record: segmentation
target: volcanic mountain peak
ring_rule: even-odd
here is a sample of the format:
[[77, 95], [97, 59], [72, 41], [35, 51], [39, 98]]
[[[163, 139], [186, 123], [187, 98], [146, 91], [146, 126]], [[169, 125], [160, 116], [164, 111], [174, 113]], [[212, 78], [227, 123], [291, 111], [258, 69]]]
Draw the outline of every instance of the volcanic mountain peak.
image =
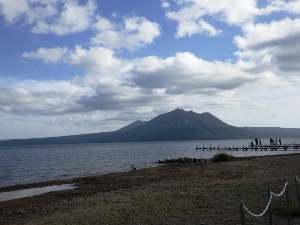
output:
[[88, 143], [126, 142], [137, 142], [160, 141], [206, 140], [223, 139], [231, 139], [263, 137], [277, 136], [284, 137], [300, 137], [300, 129], [285, 128], [262, 128], [240, 127], [235, 127], [227, 124], [210, 113], [206, 112], [200, 114], [192, 111], [186, 111], [182, 109], [175, 109], [173, 111], [159, 115], [149, 121], [141, 121], [139, 120], [116, 131], [108, 132], [103, 132], [91, 134], [75, 135], [61, 137], [43, 138], [24, 139], [6, 140], [0, 141], [0, 145], [22, 145], [45, 144], [65, 144]]

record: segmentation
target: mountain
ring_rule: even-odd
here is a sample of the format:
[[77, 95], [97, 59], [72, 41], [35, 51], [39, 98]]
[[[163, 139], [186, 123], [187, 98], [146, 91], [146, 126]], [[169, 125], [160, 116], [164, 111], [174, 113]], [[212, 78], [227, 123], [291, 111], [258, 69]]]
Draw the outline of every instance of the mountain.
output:
[[216, 117], [209, 113], [205, 113], [199, 114], [191, 111], [187, 112], [181, 109], [177, 109], [175, 110], [158, 116], [146, 123], [131, 130], [127, 132], [122, 135], [125, 139], [133, 141], [174, 141], [189, 140], [212, 139], [241, 138], [255, 137], [256, 133], [247, 129], [243, 128], [238, 128], [227, 124], [220, 120]]
[[132, 130], [133, 129], [146, 123], [148, 122], [146, 121], [144, 121], [138, 120], [118, 130], [116, 130], [120, 132]]
[[266, 128], [244, 127], [237, 127], [229, 125], [219, 119], [213, 115], [207, 112], [199, 114], [192, 111], [185, 111], [181, 109], [177, 109], [167, 113], [159, 115], [149, 121], [137, 121], [122, 128], [116, 131], [77, 135], [44, 138], [22, 139], [6, 140], [0, 141], [0, 145], [26, 145], [59, 144], [97, 143], [122, 142], [137, 142], [160, 141], [171, 141], [223, 139], [233, 139], [272, 137], [300, 137], [300, 129], [284, 128]]

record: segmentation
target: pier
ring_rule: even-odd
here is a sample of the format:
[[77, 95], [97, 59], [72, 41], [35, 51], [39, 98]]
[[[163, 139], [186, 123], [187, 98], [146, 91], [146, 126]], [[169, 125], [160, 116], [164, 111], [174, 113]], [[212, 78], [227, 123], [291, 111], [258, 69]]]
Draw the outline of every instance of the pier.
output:
[[273, 145], [264, 145], [266, 144], [260, 145], [248, 145], [241, 147], [233, 146], [229, 146], [219, 147], [221, 146], [213, 147], [210, 146], [208, 147], [197, 145], [196, 147], [196, 151], [280, 151], [297, 150], [299, 149], [300, 151], [300, 144], [292, 143], [293, 144]]

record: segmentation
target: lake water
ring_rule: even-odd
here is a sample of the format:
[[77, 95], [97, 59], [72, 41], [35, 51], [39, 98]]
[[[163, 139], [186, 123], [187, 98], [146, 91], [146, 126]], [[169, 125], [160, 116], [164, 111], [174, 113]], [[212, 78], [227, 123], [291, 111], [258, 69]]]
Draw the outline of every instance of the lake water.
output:
[[5, 201], [22, 198], [27, 197], [31, 197], [37, 195], [39, 195], [50, 192], [66, 190], [74, 189], [77, 187], [72, 184], [64, 184], [62, 185], [55, 185], [43, 187], [26, 189], [8, 192], [4, 192], [0, 193], [0, 202]]
[[[229, 140], [211, 140], [191, 141], [169, 142], [124, 143], [87, 144], [65, 145], [52, 145], [0, 147], [0, 187], [6, 186], [44, 181], [66, 179], [77, 177], [115, 172], [130, 171], [133, 164], [137, 169], [158, 166], [157, 161], [167, 159], [184, 157], [199, 158], [211, 158], [217, 151], [196, 151], [196, 145], [208, 147], [219, 147], [231, 146], [240, 147], [249, 145], [252, 140], [248, 139], [231, 139]], [[288, 151], [231, 151], [228, 153], [238, 157], [251, 156], [294, 153], [299, 151]], [[281, 143], [300, 143], [300, 138], [284, 138]], [[268, 144], [270, 139], [262, 139], [262, 143]]]

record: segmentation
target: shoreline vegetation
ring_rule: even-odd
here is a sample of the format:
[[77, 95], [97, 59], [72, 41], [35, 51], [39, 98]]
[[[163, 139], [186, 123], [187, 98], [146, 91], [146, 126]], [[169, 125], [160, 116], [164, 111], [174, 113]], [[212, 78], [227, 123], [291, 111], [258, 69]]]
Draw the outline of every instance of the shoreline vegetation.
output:
[[[231, 161], [235, 160], [235, 158], [235, 157], [229, 154], [225, 153], [219, 153], [215, 155], [211, 159], [199, 158], [201, 159], [195, 158], [189, 158], [187, 157], [175, 159], [170, 159], [160, 160], [155, 163], [161, 164], [165, 164], [180, 163], [203, 163], [216, 162], [220, 162]], [[246, 160], [254, 157], [238, 157], [240, 158], [236, 158], [238, 160]]]
[[[291, 154], [289, 155], [279, 155], [239, 158], [233, 158], [216, 163], [212, 160], [181, 158], [168, 163], [166, 160], [160, 161], [167, 165], [143, 169], [139, 169], [127, 172], [106, 174], [102, 175], [76, 178], [67, 180], [53, 181], [5, 187], [0, 187], [0, 192], [13, 191], [23, 189], [65, 184], [75, 184], [78, 188], [74, 189], [47, 193], [42, 195], [0, 202], [0, 224], [202, 224], [239, 224], [239, 205], [242, 201], [253, 213], [261, 213], [264, 209], [268, 200], [268, 189], [276, 193], [281, 191], [285, 182], [289, 183], [291, 209], [299, 210], [293, 178], [300, 175], [300, 154]], [[285, 196], [274, 200], [273, 207], [273, 219], [276, 224], [286, 224], [285, 203]], [[247, 224], [266, 224], [267, 217], [257, 218], [245, 214]], [[300, 220], [297, 213], [292, 219], [292, 224], [298, 224]]]

